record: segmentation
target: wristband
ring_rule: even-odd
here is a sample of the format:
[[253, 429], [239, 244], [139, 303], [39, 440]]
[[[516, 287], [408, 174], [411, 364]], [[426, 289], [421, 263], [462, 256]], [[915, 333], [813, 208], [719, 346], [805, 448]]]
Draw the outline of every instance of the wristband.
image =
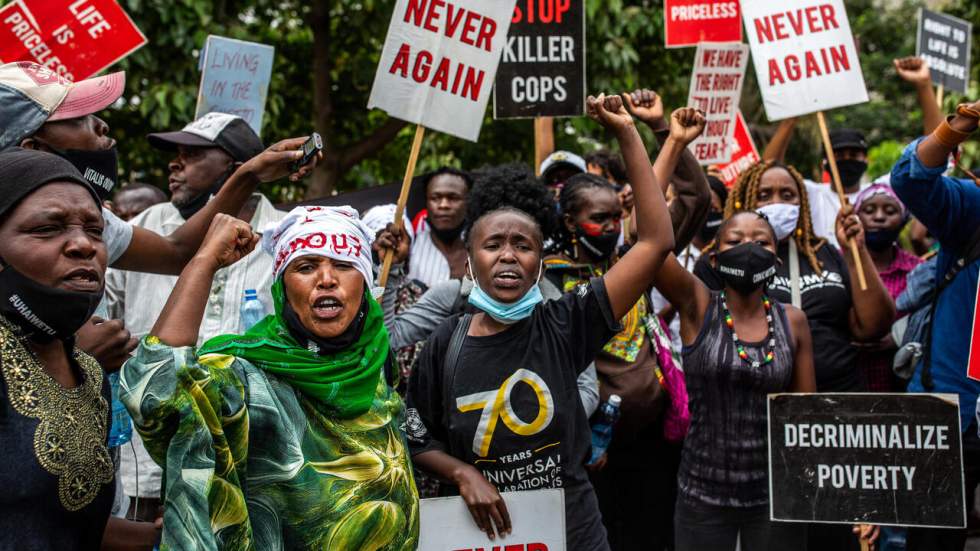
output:
[[953, 117], [946, 117], [935, 130], [932, 135], [939, 143], [949, 149], [954, 149], [960, 144], [968, 139], [971, 133], [967, 132], [963, 132], [952, 128], [948, 123]]
[[968, 106], [969, 105], [964, 103], [958, 105], [955, 111], [957, 115], [968, 118], [971, 118], [979, 122], [980, 122], [980, 111], [979, 111]]

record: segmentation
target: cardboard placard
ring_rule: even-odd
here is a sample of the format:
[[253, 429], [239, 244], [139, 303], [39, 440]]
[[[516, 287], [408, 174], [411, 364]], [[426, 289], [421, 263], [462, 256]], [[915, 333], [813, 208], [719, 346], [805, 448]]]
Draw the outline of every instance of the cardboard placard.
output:
[[740, 111], [736, 115], [735, 128], [733, 138], [732, 154], [730, 162], [715, 167], [722, 174], [720, 178], [727, 188], [733, 186], [742, 172], [761, 160], [760, 156], [752, 139], [748, 128]]
[[472, 141], [477, 141], [514, 10], [515, 0], [398, 0], [395, 6], [368, 103], [368, 108], [381, 108], [391, 116]]
[[843, 0], [788, 0], [777, 2], [770, 0], [741, 0], [742, 14], [751, 47], [753, 60], [768, 119], [774, 121], [868, 101], [866, 88]]
[[420, 539], [418, 549], [428, 551], [475, 551], [479, 549], [503, 551], [565, 551], [565, 516], [564, 489], [548, 489], [535, 491], [505, 492], [501, 494], [511, 518], [513, 531], [509, 536], [490, 541], [485, 533], [478, 529], [463, 499], [459, 497], [428, 499], [420, 499]]
[[966, 522], [959, 408], [957, 395], [917, 394], [778, 394], [769, 396], [769, 446], [771, 519], [783, 521], [963, 528]]
[[687, 104], [704, 112], [707, 121], [704, 132], [688, 146], [701, 165], [707, 165], [730, 162], [733, 151], [735, 123], [749, 55], [748, 45], [740, 43], [700, 43], [697, 48]]
[[585, 0], [518, 0], [495, 81], [494, 92], [494, 119], [548, 116], [580, 116], [584, 114], [586, 78], [585, 67]]
[[19, 61], [31, 61], [44, 66], [59, 75], [73, 81], [86, 79], [97, 74], [142, 46], [148, 41], [115, 0], [16, 0], [0, 9], [0, 63]]
[[742, 24], [738, 0], [664, 0], [664, 11], [665, 47], [672, 48], [694, 46], [702, 42], [742, 42]]
[[962, 19], [924, 9], [919, 9], [916, 55], [922, 57], [929, 63], [932, 81], [935, 85], [942, 85], [948, 90], [966, 94], [969, 86], [971, 66], [970, 62], [972, 35], [972, 24]]
[[210, 112], [220, 112], [239, 116], [249, 124], [256, 133], [260, 136], [274, 58], [274, 47], [262, 44], [212, 35], [207, 38], [200, 57], [199, 66], [202, 72], [195, 115], [195, 120]]

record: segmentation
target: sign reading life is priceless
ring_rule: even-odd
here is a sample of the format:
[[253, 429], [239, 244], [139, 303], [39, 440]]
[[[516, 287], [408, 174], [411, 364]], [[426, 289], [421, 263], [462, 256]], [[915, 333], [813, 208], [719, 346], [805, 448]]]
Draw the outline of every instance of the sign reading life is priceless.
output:
[[921, 394], [779, 394], [769, 396], [769, 442], [771, 519], [783, 521], [851, 523], [958, 528], [965, 527], [966, 519], [958, 397], [954, 395]]
[[739, 43], [700, 43], [697, 48], [687, 104], [704, 112], [706, 119], [705, 131], [688, 146], [701, 165], [707, 165], [729, 162], [733, 153], [735, 122], [749, 55], [748, 45]]
[[514, 9], [515, 0], [397, 0], [367, 107], [383, 109], [391, 116], [472, 141], [477, 140]]
[[211, 35], [207, 40], [200, 59], [202, 73], [195, 119], [211, 112], [220, 112], [239, 116], [249, 124], [256, 133], [260, 135], [273, 64], [274, 50], [272, 46]]
[[563, 489], [548, 489], [531, 491], [507, 492], [501, 493], [511, 518], [513, 531], [510, 535], [490, 541], [486, 533], [478, 529], [463, 499], [459, 497], [428, 499], [420, 499], [420, 539], [418, 549], [428, 551], [565, 551], [565, 510]]
[[29, 61], [42, 65], [62, 77], [75, 81], [91, 77], [128, 55], [146, 43], [147, 39], [115, 0], [18, 0], [0, 8], [0, 62]]
[[742, 25], [738, 0], [664, 0], [665, 44], [667, 48], [694, 46], [701, 42], [742, 42]]
[[969, 83], [972, 25], [967, 21], [940, 13], [919, 9], [919, 24], [917, 36], [917, 54], [929, 63], [932, 82], [938, 85], [943, 85], [946, 89], [966, 94]]
[[742, 14], [751, 49], [754, 64], [768, 119], [772, 121], [869, 101], [843, 0], [788, 0], [777, 2], [770, 0], [741, 0]]
[[494, 89], [494, 118], [520, 118], [542, 116], [579, 116], [584, 113], [585, 91], [585, 0], [518, 0], [497, 74]]

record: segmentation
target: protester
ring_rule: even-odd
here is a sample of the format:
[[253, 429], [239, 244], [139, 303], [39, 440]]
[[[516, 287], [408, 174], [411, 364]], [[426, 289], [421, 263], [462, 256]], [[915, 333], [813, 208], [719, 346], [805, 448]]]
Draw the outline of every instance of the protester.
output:
[[0, 270], [0, 381], [0, 446], [4, 458], [0, 471], [0, 549], [48, 549], [90, 551], [96, 549], [152, 549], [159, 535], [159, 525], [109, 518], [114, 492], [113, 463], [108, 449], [110, 388], [100, 365], [74, 345], [74, 334], [91, 317], [102, 297], [108, 249], [103, 241], [104, 221], [100, 212], [101, 198], [68, 161], [48, 153], [12, 148], [0, 154], [0, 256], [3, 266]]
[[103, 205], [122, 220], [128, 222], [153, 205], [167, 202], [167, 195], [157, 187], [149, 184], [141, 183], [135, 183], [124, 186], [117, 191], [111, 201], [104, 201]]
[[[962, 433], [962, 446], [966, 502], [972, 505], [980, 475], [980, 441], [974, 412], [980, 390], [980, 383], [966, 376], [971, 347], [974, 310], [968, 306], [975, 303], [980, 264], [980, 189], [977, 182], [944, 176], [950, 155], [977, 130], [980, 119], [980, 102], [960, 104], [954, 115], [943, 121], [926, 137], [914, 140], [891, 171], [891, 184], [900, 199], [940, 242], [941, 248], [937, 258], [937, 282], [930, 326], [925, 330], [924, 356], [909, 385], [909, 392], [930, 392], [959, 394]], [[909, 528], [907, 543], [908, 551], [963, 551], [967, 533], [965, 529]]]
[[546, 157], [539, 167], [539, 173], [541, 177], [541, 181], [551, 190], [555, 198], [557, 198], [561, 188], [570, 177], [576, 174], [584, 173], [588, 171], [586, 161], [580, 156], [567, 151], [555, 151]]
[[182, 274], [158, 321], [123, 370], [123, 397], [152, 457], [167, 468], [163, 545], [178, 549], [273, 549], [296, 548], [351, 549], [412, 549], [418, 542], [418, 498], [401, 432], [403, 403], [386, 382], [393, 373], [381, 308], [369, 292], [373, 280], [370, 247], [372, 237], [352, 208], [298, 207], [262, 239], [262, 248], [274, 258], [274, 312], [242, 335], [218, 336], [194, 351], [215, 273], [249, 255], [258, 237], [245, 222], [223, 215], [217, 216], [201, 249]]
[[[556, 301], [544, 302], [536, 284], [542, 275], [543, 234], [533, 218], [515, 209], [496, 210], [475, 221], [467, 237], [475, 285], [468, 301], [482, 310], [476, 315], [452, 318], [432, 335], [409, 384], [407, 433], [415, 464], [457, 485], [478, 527], [490, 536], [509, 533], [512, 522], [499, 491], [561, 486], [565, 491], [566, 547], [582, 551], [609, 549], [594, 495], [583, 467], [589, 449], [588, 423], [577, 398], [576, 376], [589, 365], [599, 348], [619, 330], [617, 320], [623, 317], [650, 284], [650, 276], [673, 247], [666, 205], [652, 172], [640, 137], [619, 95], [588, 99], [588, 113], [618, 137], [636, 197], [639, 238], [630, 251], [606, 274]], [[675, 112], [673, 124], [688, 127], [703, 123], [703, 117], [688, 109]], [[543, 471], [508, 483], [508, 473], [534, 465], [544, 465]], [[680, 147], [670, 147], [668, 155], [679, 156]], [[507, 463], [486, 460], [508, 456]]]
[[633, 207], [633, 194], [621, 156], [607, 149], [601, 149], [587, 154], [584, 159], [586, 163], [588, 173], [597, 175], [609, 181], [615, 186], [623, 207], [623, 216], [629, 216]]
[[409, 261], [409, 277], [430, 286], [440, 281], [461, 277], [465, 271], [466, 252], [462, 237], [462, 232], [465, 222], [467, 196], [472, 186], [472, 179], [467, 173], [448, 167], [444, 167], [427, 177], [426, 185], [426, 202], [427, 216], [424, 228], [420, 229], [412, 243], [411, 253]]

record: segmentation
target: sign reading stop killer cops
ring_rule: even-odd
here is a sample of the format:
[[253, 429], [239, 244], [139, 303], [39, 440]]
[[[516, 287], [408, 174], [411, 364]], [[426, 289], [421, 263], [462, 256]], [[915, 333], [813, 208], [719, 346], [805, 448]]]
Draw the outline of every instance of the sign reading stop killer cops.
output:
[[839, 523], [866, 523], [892, 525], [963, 528], [966, 521], [958, 400], [956, 395], [902, 394], [781, 394], [769, 396], [769, 443], [771, 516], [773, 520]]
[[843, 0], [741, 0], [742, 14], [768, 119], [773, 121], [868, 101], [868, 96]]
[[963, 94], [967, 93], [970, 77], [970, 61], [972, 30], [972, 23], [944, 14], [920, 9], [916, 54], [925, 59], [930, 67], [932, 82], [945, 88]]
[[477, 140], [514, 9], [515, 0], [397, 0], [369, 100], [368, 108], [381, 108], [391, 116], [472, 141]]
[[742, 42], [742, 26], [738, 0], [664, 0], [665, 44], [667, 48], [694, 46], [701, 42]]
[[748, 46], [741, 43], [700, 43], [697, 48], [687, 105], [703, 111], [707, 120], [704, 132], [688, 146], [700, 164], [706, 165], [730, 162], [733, 153], [735, 122], [749, 55]]
[[418, 549], [428, 551], [565, 551], [565, 513], [564, 494], [562, 488], [501, 493], [511, 518], [513, 531], [509, 536], [490, 541], [486, 533], [478, 529], [463, 499], [459, 497], [428, 499], [420, 499], [420, 539]]
[[520, 118], [542, 116], [579, 116], [584, 113], [585, 91], [585, 51], [584, 0], [517, 0], [506, 44], [496, 78], [494, 90], [494, 118]]

